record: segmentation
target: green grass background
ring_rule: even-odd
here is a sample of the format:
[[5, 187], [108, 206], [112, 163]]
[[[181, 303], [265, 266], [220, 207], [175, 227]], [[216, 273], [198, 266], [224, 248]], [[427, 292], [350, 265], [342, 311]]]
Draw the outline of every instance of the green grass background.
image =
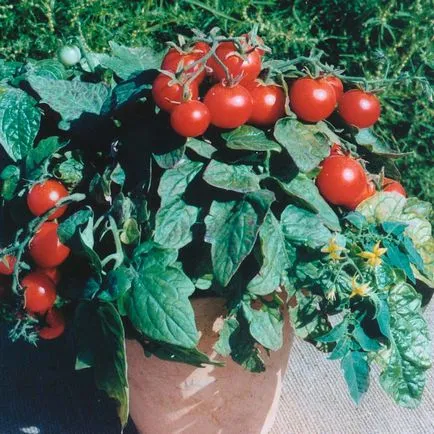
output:
[[[57, 48], [70, 38], [81, 33], [92, 50], [105, 51], [109, 40], [133, 46], [149, 44], [158, 48], [164, 48], [164, 42], [175, 38], [178, 33], [189, 36], [192, 27], [207, 31], [216, 25], [229, 34], [240, 34], [250, 29], [254, 23], [259, 23], [259, 32], [272, 49], [275, 57], [291, 57], [308, 53], [314, 46], [328, 52], [328, 63], [344, 67], [349, 75], [364, 75], [370, 78], [395, 77], [405, 73], [411, 76], [423, 76], [432, 81], [434, 58], [434, 8], [431, 0], [318, 0], [314, 1], [240, 0], [177, 0], [173, 1], [131, 0], [0, 0], [0, 55], [8, 59], [22, 60], [28, 57], [39, 59], [54, 55]], [[383, 114], [376, 129], [393, 148], [403, 151], [413, 151], [412, 155], [399, 161], [403, 184], [412, 195], [434, 202], [433, 125], [433, 106], [426, 91], [419, 84], [405, 83], [386, 88], [381, 94]]]

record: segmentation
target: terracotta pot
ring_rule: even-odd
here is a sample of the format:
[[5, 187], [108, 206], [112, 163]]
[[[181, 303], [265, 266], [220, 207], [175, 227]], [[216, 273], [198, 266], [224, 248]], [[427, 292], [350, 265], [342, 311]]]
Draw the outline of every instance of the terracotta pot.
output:
[[[130, 389], [130, 412], [140, 434], [215, 434], [264, 434], [269, 432], [274, 422], [278, 407], [281, 390], [282, 381], [286, 368], [293, 335], [288, 322], [285, 327], [284, 346], [280, 351], [271, 353], [270, 358], [264, 353], [266, 372], [258, 374], [247, 372], [229, 358], [225, 359], [226, 367], [208, 366], [204, 368], [197, 368], [184, 364], [160, 360], [155, 356], [148, 358], [144, 355], [142, 347], [135, 341], [127, 341], [128, 374]], [[224, 300], [216, 298], [202, 298], [193, 300], [197, 326], [201, 333], [199, 349], [215, 360], [223, 360], [212, 348], [217, 339], [217, 334], [213, 330], [214, 321], [224, 312]]]

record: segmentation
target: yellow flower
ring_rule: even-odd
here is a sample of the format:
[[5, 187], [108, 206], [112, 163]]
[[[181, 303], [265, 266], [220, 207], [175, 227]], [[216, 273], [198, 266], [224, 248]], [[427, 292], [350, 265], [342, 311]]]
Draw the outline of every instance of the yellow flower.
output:
[[366, 259], [368, 264], [373, 267], [379, 266], [382, 262], [381, 256], [385, 254], [387, 250], [387, 248], [381, 248], [380, 245], [380, 241], [378, 241], [375, 245], [372, 252], [365, 251], [359, 254], [362, 258]]
[[357, 296], [363, 297], [368, 296], [371, 291], [371, 288], [365, 283], [359, 284], [357, 281], [355, 275], [352, 280], [352, 291], [350, 295], [350, 298]]
[[331, 238], [329, 241], [328, 245], [323, 247], [320, 252], [327, 253], [328, 253], [330, 258], [333, 260], [340, 260], [343, 258], [340, 256], [340, 252], [345, 251], [345, 248], [337, 244], [335, 238]]

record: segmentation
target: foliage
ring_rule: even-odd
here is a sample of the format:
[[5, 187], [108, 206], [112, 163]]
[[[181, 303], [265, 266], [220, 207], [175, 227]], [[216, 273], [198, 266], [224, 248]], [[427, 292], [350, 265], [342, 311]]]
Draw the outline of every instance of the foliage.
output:
[[[216, 295], [226, 298], [227, 313], [215, 350], [254, 372], [264, 371], [268, 353], [282, 347], [284, 312], [287, 307], [296, 333], [340, 361], [352, 398], [358, 403], [369, 385], [369, 367], [374, 359], [381, 365], [381, 384], [397, 403], [408, 407], [419, 403], [430, 361], [427, 326], [421, 314], [421, 305], [431, 297], [433, 285], [433, 255], [429, 204], [414, 198], [406, 199], [396, 193], [378, 193], [360, 204], [353, 214], [327, 204], [314, 184], [318, 165], [336, 142], [351, 153], [363, 155], [373, 173], [376, 163], [393, 173], [396, 151], [371, 131], [361, 133], [338, 123], [305, 124], [290, 113], [271, 128], [260, 129], [245, 125], [228, 132], [211, 127], [202, 138], [189, 139], [176, 135], [168, 126], [168, 114], [157, 110], [150, 92], [161, 56], [149, 48], [137, 49], [111, 43], [111, 55], [85, 51], [83, 61], [74, 68], [65, 69], [55, 60], [3, 65], [6, 72], [0, 88], [1, 197], [1, 226], [2, 254], [17, 257], [3, 319], [15, 323], [14, 334], [34, 342], [39, 319], [26, 319], [21, 275], [33, 267], [27, 251], [28, 243], [51, 213], [32, 218], [23, 200], [33, 183], [49, 178], [61, 179], [71, 194], [54, 207], [69, 205], [57, 231], [60, 239], [73, 253], [61, 267], [63, 278], [59, 284], [57, 306], [66, 305], [75, 310], [74, 323], [78, 344], [77, 367], [93, 366], [97, 385], [119, 402], [119, 417], [124, 424], [128, 410], [124, 327], [137, 336], [148, 353], [197, 365], [216, 363], [196, 350], [199, 338], [190, 296]], [[312, 56], [272, 63], [268, 70], [281, 83], [297, 74], [294, 64], [326, 68], [314, 52]], [[346, 83], [357, 80], [347, 76]]]
[[[328, 62], [345, 68], [349, 75], [364, 75], [368, 78], [395, 77], [402, 74], [417, 75], [432, 78], [432, 45], [431, 34], [433, 10], [425, 0], [388, 1], [380, 2], [374, 0], [345, 2], [340, 0], [326, 1], [276, 0], [262, 1], [160, 0], [140, 2], [106, 0], [95, 2], [85, 0], [54, 2], [43, 0], [24, 0], [0, 5], [0, 32], [3, 37], [0, 43], [0, 52], [8, 59], [20, 60], [27, 57], [39, 59], [54, 55], [57, 48], [81, 31], [94, 51], [106, 50], [108, 41], [112, 40], [129, 45], [151, 45], [161, 50], [164, 41], [174, 40], [178, 33], [190, 36], [190, 28], [199, 28], [205, 31], [217, 26], [229, 32], [240, 34], [249, 30], [255, 22], [259, 22], [259, 30], [273, 50], [274, 56], [282, 57], [308, 54], [312, 48], [322, 49], [328, 53]], [[430, 202], [434, 200], [433, 171], [432, 125], [433, 109], [432, 102], [420, 88], [404, 84], [386, 88], [382, 95], [383, 112], [379, 132], [403, 152], [413, 153], [398, 163], [399, 169], [405, 173], [405, 187], [414, 195]]]

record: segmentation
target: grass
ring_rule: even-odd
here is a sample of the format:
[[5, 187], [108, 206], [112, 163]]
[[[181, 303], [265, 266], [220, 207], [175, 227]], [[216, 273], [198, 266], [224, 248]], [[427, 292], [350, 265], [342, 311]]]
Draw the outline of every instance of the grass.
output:
[[[54, 55], [58, 47], [81, 32], [92, 50], [106, 50], [108, 41], [113, 39], [127, 45], [151, 45], [163, 49], [165, 41], [175, 39], [178, 33], [189, 36], [191, 27], [208, 30], [216, 25], [228, 33], [239, 34], [250, 29], [255, 22], [259, 23], [261, 33], [277, 57], [293, 56], [307, 53], [313, 48], [320, 48], [328, 53], [328, 62], [344, 67], [350, 75], [364, 75], [370, 78], [393, 77], [405, 74], [409, 77], [417, 75], [432, 80], [433, 72], [432, 28], [434, 20], [434, 9], [428, 0], [321, 0], [311, 1], [299, 0], [289, 1], [267, 0], [157, 0], [62, 0], [13, 0], [0, 5], [0, 51], [5, 58], [21, 60], [27, 57], [38, 59]], [[402, 151], [413, 151], [412, 155], [401, 160], [398, 165], [404, 175], [403, 183], [410, 193], [431, 202], [434, 198], [433, 129], [432, 121], [434, 112], [428, 89], [410, 82], [384, 89], [381, 95], [384, 110], [378, 130], [396, 148]]]

